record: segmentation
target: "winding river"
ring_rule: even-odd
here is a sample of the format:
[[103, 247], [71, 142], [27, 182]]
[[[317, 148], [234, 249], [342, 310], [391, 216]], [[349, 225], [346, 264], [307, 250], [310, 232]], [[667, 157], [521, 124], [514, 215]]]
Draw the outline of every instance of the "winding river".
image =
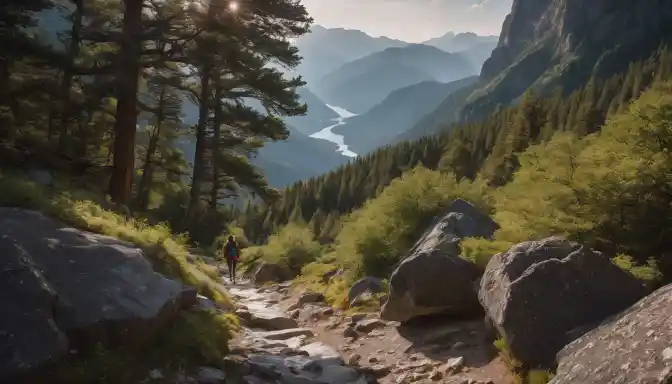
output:
[[352, 157], [357, 157], [357, 154], [349, 150], [344, 141], [344, 136], [332, 132], [332, 128], [346, 124], [347, 119], [357, 115], [342, 108], [327, 104], [327, 106], [340, 116], [333, 120], [336, 124], [329, 126], [310, 136], [310, 137], [329, 141], [339, 146], [337, 151], [345, 156]]

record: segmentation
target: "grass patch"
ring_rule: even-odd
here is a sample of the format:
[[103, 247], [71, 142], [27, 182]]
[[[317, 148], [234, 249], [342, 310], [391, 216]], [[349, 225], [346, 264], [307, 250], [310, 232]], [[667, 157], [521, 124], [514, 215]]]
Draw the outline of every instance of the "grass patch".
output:
[[119, 212], [119, 208], [104, 199], [98, 194], [75, 189], [66, 184], [58, 184], [52, 188], [42, 188], [18, 175], [0, 174], [0, 206], [17, 207], [41, 211], [73, 227], [117, 238], [130, 242], [142, 249], [158, 273], [178, 279], [184, 283], [196, 287], [201, 294], [213, 300], [225, 308], [233, 308], [233, 302], [225, 288], [215, 281], [212, 269], [206, 263], [193, 263], [189, 261], [186, 239], [184, 236], [175, 236], [167, 225], [149, 225], [146, 220], [131, 218]]
[[512, 373], [513, 379], [513, 384], [546, 384], [553, 379], [554, 375], [551, 371], [545, 370], [531, 370], [525, 369], [522, 363], [516, 359], [513, 355], [505, 338], [500, 338], [493, 343], [499, 352], [499, 354], [507, 368]]
[[156, 369], [160, 370], [165, 380], [151, 381], [155, 383], [173, 383], [177, 374], [191, 373], [199, 367], [208, 366], [223, 368], [223, 358], [228, 352], [228, 342], [231, 337], [231, 331], [237, 329], [239, 325], [235, 317], [202, 310], [200, 311], [185, 312], [170, 326], [157, 335], [155, 342], [144, 348], [107, 350], [100, 347], [88, 357], [75, 359], [59, 364], [50, 379], [57, 383], [92, 383], [111, 384], [141, 382], [148, 377], [149, 371]]
[[663, 275], [660, 271], [656, 262], [654, 259], [650, 259], [646, 265], [637, 264], [630, 255], [620, 254], [612, 259], [613, 263], [620, 268], [628, 272], [637, 278], [644, 281], [649, 284], [656, 285], [663, 279]]

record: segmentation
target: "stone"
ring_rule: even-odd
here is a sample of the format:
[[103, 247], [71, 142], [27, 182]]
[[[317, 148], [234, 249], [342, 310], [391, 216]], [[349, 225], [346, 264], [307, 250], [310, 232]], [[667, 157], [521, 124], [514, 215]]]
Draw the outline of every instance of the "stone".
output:
[[314, 292], [304, 292], [298, 299], [297, 303], [300, 307], [301, 306], [308, 303], [313, 303], [324, 302], [325, 298], [323, 294]]
[[358, 365], [362, 357], [358, 354], [354, 354], [348, 357], [347, 364], [350, 365]]
[[199, 294], [199, 295], [196, 296], [197, 300], [197, 307], [200, 309], [210, 310], [214, 310], [218, 308], [214, 301], [211, 300], [206, 297]]
[[369, 333], [377, 329], [385, 327], [388, 324], [378, 319], [369, 319], [363, 320], [359, 322], [355, 325], [355, 331], [362, 333]]
[[485, 310], [500, 336], [506, 337], [512, 354], [522, 363], [537, 367], [554, 367], [556, 353], [567, 344], [608, 317], [628, 307], [646, 295], [649, 291], [645, 284], [612, 263], [610, 259], [602, 254], [561, 238], [554, 237], [542, 240], [522, 243], [513, 247], [508, 251], [494, 256], [488, 264], [481, 282], [479, 296]]
[[439, 380], [443, 378], [443, 373], [437, 370], [435, 370], [431, 372], [428, 378], [435, 381]]
[[218, 369], [210, 367], [200, 367], [197, 373], [197, 379], [200, 384], [217, 384], [224, 383], [226, 379], [226, 376], [224, 372]]
[[371, 367], [371, 369], [377, 378], [381, 378], [385, 377], [391, 373], [392, 369], [392, 367], [388, 365], [380, 364], [378, 364]]
[[306, 352], [312, 357], [318, 357], [325, 360], [332, 360], [343, 361], [341, 355], [338, 351], [331, 347], [321, 342], [315, 342], [304, 346], [299, 349]]
[[270, 340], [286, 340], [298, 336], [311, 337], [315, 336], [312, 330], [304, 328], [290, 328], [276, 331], [264, 332], [257, 335], [260, 337]]
[[388, 298], [381, 310], [380, 318], [387, 320], [404, 322], [416, 317], [441, 313], [456, 315], [469, 315], [481, 312], [477, 294], [473, 287], [480, 277], [480, 272], [474, 264], [460, 257], [459, 240], [464, 237], [479, 237], [490, 238], [498, 227], [493, 221], [470, 204], [461, 200], [456, 200], [448, 209], [446, 214], [435, 221], [408, 252], [408, 256], [396, 267], [390, 278]]
[[357, 313], [359, 314], [355, 314], [350, 317], [350, 322], [354, 324], [367, 318], [368, 316], [367, 314], [363, 313]]
[[[293, 279], [295, 276], [285, 265], [273, 264], [265, 262], [258, 264], [252, 273], [250, 280], [253, 284], [258, 285], [274, 282], [282, 282]], [[264, 288], [261, 292], [265, 292]]]
[[557, 356], [558, 365], [556, 377], [549, 384], [577, 384], [581, 383], [602, 384], [620, 383], [637, 384], [669, 384], [672, 376], [672, 283], [656, 291], [620, 313], [606, 320], [598, 327], [585, 334], [562, 349]]
[[464, 365], [464, 358], [462, 357], [455, 357], [457, 358], [452, 358], [450, 359], [438, 369], [444, 373], [456, 373], [460, 371], [463, 367]]
[[183, 285], [156, 273], [140, 249], [127, 242], [113, 238], [71, 228], [38, 212], [14, 208], [0, 208], [0, 293], [5, 310], [0, 318], [0, 382], [12, 382], [15, 377], [37, 374], [44, 365], [66, 357], [70, 350], [87, 350], [96, 344], [107, 345], [140, 345], [176, 317], [182, 306]]
[[55, 185], [55, 180], [52, 174], [48, 171], [40, 169], [32, 169], [27, 172], [28, 178], [33, 182], [38, 185], [44, 187], [51, 187]]
[[355, 329], [353, 328], [355, 327], [347, 327], [344, 331], [343, 333], [344, 337], [349, 338], [358, 338], [359, 336], [359, 335]]
[[375, 277], [364, 277], [353, 284], [350, 289], [348, 293], [348, 302], [351, 307], [356, 306], [355, 301], [361, 296], [365, 294], [375, 294], [382, 293], [386, 290], [381, 280]]

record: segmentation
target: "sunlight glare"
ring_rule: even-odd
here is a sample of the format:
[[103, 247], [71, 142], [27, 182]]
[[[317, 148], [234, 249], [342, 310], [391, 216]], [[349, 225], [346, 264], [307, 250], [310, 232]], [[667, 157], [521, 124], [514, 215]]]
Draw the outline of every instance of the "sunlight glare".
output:
[[229, 4], [229, 10], [233, 12], [237, 12], [239, 8], [239, 3], [236, 1], [231, 1]]

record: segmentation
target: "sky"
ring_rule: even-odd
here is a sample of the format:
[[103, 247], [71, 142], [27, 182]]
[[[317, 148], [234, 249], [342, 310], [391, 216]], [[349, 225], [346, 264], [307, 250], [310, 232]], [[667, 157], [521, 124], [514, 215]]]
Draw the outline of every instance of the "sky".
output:
[[420, 42], [443, 35], [449, 31], [458, 32], [473, 32], [483, 35], [499, 35], [505, 17], [511, 9], [512, 0], [301, 0], [316, 24], [331, 28], [337, 27], [361, 30], [372, 36], [386, 36], [410, 42]]

